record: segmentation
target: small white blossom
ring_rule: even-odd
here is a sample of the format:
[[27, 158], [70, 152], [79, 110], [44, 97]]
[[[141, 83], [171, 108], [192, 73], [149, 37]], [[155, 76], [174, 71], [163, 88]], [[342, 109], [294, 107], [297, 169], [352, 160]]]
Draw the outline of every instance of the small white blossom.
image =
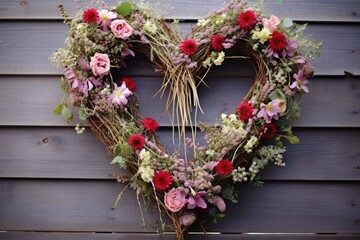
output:
[[248, 153], [252, 152], [253, 147], [257, 144], [258, 140], [258, 138], [254, 136], [250, 136], [252, 137], [249, 139], [244, 147], [245, 151]]

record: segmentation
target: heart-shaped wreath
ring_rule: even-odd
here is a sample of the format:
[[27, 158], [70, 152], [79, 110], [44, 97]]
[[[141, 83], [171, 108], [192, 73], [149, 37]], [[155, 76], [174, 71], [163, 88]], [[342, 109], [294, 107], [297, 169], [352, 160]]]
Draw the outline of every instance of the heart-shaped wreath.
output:
[[[60, 9], [70, 30], [65, 48], [59, 49], [53, 54], [53, 60], [66, 69], [61, 83], [65, 96], [54, 112], [62, 115], [68, 121], [72, 120], [72, 107], [79, 108], [79, 119], [87, 120], [92, 130], [105, 145], [114, 158], [112, 163], [127, 170], [128, 174], [116, 175], [117, 179], [136, 190], [137, 194], [155, 198], [161, 217], [164, 212], [171, 220], [178, 239], [184, 239], [184, 234], [201, 214], [206, 213], [214, 218], [221, 218], [226, 208], [225, 199], [235, 202], [237, 197], [234, 187], [236, 183], [249, 181], [260, 184], [256, 174], [271, 161], [280, 166], [284, 166], [282, 154], [286, 151], [281, 139], [286, 138], [292, 143], [298, 142], [287, 123], [299, 116], [299, 99], [302, 94], [308, 92], [307, 78], [313, 75], [313, 69], [306, 61], [316, 55], [321, 45], [300, 35], [306, 27], [297, 25], [289, 19], [280, 20], [274, 15], [267, 17], [256, 7], [250, 8], [245, 0], [234, 0], [199, 21], [186, 40], [182, 40], [179, 33], [171, 29], [166, 21], [162, 18], [147, 4], [122, 2], [116, 7], [110, 8], [103, 4], [82, 11], [73, 19], [69, 18], [61, 5]], [[158, 141], [156, 135], [158, 124], [153, 118], [141, 118], [136, 92], [136, 82], [131, 78], [124, 78], [118, 83], [113, 81], [110, 68], [118, 68], [126, 75], [124, 58], [135, 55], [133, 50], [147, 55], [157, 70], [165, 74], [160, 93], [170, 88], [166, 109], [173, 108], [172, 119], [176, 119], [183, 132], [186, 126], [193, 125], [190, 115], [192, 107], [200, 108], [196, 87], [205, 81], [205, 76], [213, 65], [220, 66], [226, 58], [247, 57], [256, 69], [255, 81], [245, 97], [232, 115], [222, 114], [222, 126], [214, 126], [199, 122], [196, 127], [205, 132], [206, 146], [200, 146], [188, 137], [185, 142], [195, 150], [191, 161], [181, 159], [177, 153], [169, 154]], [[77, 125], [76, 130], [80, 134], [85, 129]], [[122, 191], [116, 202], [115, 207], [121, 198]]]

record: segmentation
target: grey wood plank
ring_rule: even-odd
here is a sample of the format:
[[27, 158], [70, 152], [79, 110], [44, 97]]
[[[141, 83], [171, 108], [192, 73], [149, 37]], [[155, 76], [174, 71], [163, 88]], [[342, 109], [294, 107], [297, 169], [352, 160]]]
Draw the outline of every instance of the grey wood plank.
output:
[[[149, 233], [145, 234], [108, 233], [74, 233], [34, 232], [0, 232], [0, 240], [70, 240], [121, 240], [137, 240], [141, 239], [148, 240], [153, 240], [157, 239], [162, 240], [174, 240], [175, 236], [171, 233], [159, 235]], [[190, 233], [186, 239], [189, 240], [217, 240], [220, 238], [226, 240], [240, 239], [245, 240], [303, 240], [301, 239], [310, 240], [338, 239], [345, 240], [355, 240], [359, 239], [360, 235], [339, 235], [335, 234], [331, 235], [326, 234], [322, 235], [316, 234], [255, 234], [223, 234], [213, 233], [201, 234], [203, 233], [194, 234]]]
[[[0, 180], [0, 219], [1, 223], [0, 230], [63, 231], [121, 232], [151, 232], [156, 231], [155, 225], [158, 219], [154, 214], [155, 205], [149, 205], [149, 211], [144, 212], [147, 227], [139, 227], [141, 223], [140, 213], [135, 198], [135, 193], [131, 190], [125, 192], [117, 209], [110, 210], [117, 195], [123, 186], [112, 181], [40, 180]], [[360, 208], [358, 202], [360, 194], [359, 183], [349, 182], [340, 183], [336, 182], [305, 183], [299, 182], [268, 182], [261, 188], [243, 184], [239, 187], [240, 197], [238, 204], [227, 204], [226, 218], [216, 225], [209, 223], [208, 228], [210, 232], [236, 233], [249, 232], [258, 232], [275, 233], [279, 232], [296, 233], [307, 233], [311, 232], [320, 233], [358, 233]]]
[[[280, 17], [291, 17], [296, 20], [315, 21], [350, 21], [359, 22], [359, 17], [360, 7], [357, 0], [345, 0], [347, 1], [335, 0], [330, 1], [324, 0], [295, 0], [285, 0], [282, 5], [275, 4], [274, 1], [265, 1], [264, 7], [268, 14], [274, 14]], [[0, 7], [0, 19], [59, 19], [60, 15], [56, 7], [60, 3], [64, 5], [71, 16], [75, 14], [77, 10], [74, 0], [60, 0], [48, 1], [44, 0], [28, 1], [23, 1], [19, 2], [10, 0], [2, 0]], [[178, 19], [197, 19], [206, 16], [211, 11], [220, 8], [224, 2], [229, 2], [222, 0], [204, 0], [200, 1], [182, 0], [169, 0], [165, 2], [173, 8], [166, 17]], [[113, 0], [107, 0], [106, 2], [109, 6], [116, 5], [117, 1]], [[82, 7], [85, 8], [89, 7], [88, 1], [83, 1]], [[146, 1], [154, 5], [157, 1], [155, 0]], [[249, 3], [254, 3], [254, 0], [250, 0]]]
[[[101, 142], [90, 131], [86, 131], [83, 135], [77, 136], [73, 129], [65, 128], [0, 128], [0, 178], [49, 178], [92, 179], [107, 179], [109, 173], [115, 173], [119, 172], [118, 168], [109, 164], [111, 160]], [[288, 150], [284, 157], [286, 164], [285, 168], [274, 167], [270, 166], [263, 172], [262, 179], [267, 180], [346, 180], [360, 181], [360, 169], [360, 143], [358, 139], [360, 128], [348, 129], [296, 129], [295, 133], [302, 142], [298, 145], [288, 146]], [[169, 151], [173, 152], [179, 146], [171, 143], [171, 128], [164, 128], [159, 130], [159, 138], [161, 142], [165, 143]]]
[[[46, 22], [30, 21], [22, 22], [10, 21], [0, 22], [0, 27], [2, 31], [0, 38], [1, 45], [0, 52], [0, 74], [58, 74], [62, 71], [51, 64], [48, 58], [56, 49], [62, 47], [67, 29], [66, 26], [59, 22]], [[360, 68], [358, 62], [360, 62], [360, 33], [358, 25], [354, 24], [323, 24], [319, 23], [310, 25], [306, 33], [312, 35], [314, 39], [323, 40], [322, 56], [313, 62], [317, 75], [344, 75], [344, 70], [355, 75], [360, 75]], [[126, 75], [156, 75], [148, 62], [136, 58], [128, 61], [130, 66], [126, 71]], [[233, 69], [232, 62], [229, 61], [221, 67], [216, 69], [212, 72], [213, 76], [219, 75], [223, 77], [238, 76], [240, 72], [235, 72], [228, 69]], [[346, 41], [344, 41], [344, 36], [353, 36]], [[144, 65], [139, 72], [139, 65]], [[190, 25], [184, 24], [184, 28]]]
[[[0, 76], [0, 125], [5, 126], [70, 126], [61, 116], [55, 115], [52, 111], [62, 99], [62, 93], [59, 86], [59, 77]], [[298, 127], [360, 127], [360, 108], [358, 104], [358, 97], [360, 93], [360, 79], [339, 77], [325, 78], [316, 77], [309, 83], [310, 93], [304, 96], [301, 103], [301, 118], [291, 124]], [[211, 123], [220, 118], [221, 113], [232, 113], [249, 88], [252, 82], [252, 77], [226, 78], [215, 77], [205, 79], [208, 86], [203, 85], [199, 87], [199, 95], [204, 114], [198, 112], [198, 120]], [[135, 79], [137, 83], [137, 93], [139, 97], [141, 113], [145, 116], [157, 119], [161, 126], [171, 126], [170, 120], [164, 112], [166, 104], [166, 97], [154, 96], [159, 89], [162, 81], [161, 77], [139, 77]], [[71, 125], [81, 122], [76, 118]]]

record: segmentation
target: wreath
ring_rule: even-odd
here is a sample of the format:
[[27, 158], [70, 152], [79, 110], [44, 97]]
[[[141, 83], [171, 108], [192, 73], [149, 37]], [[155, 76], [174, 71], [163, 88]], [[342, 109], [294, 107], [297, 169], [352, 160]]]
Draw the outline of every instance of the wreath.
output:
[[[126, 170], [126, 174], [114, 174], [118, 181], [127, 184], [116, 200], [114, 207], [118, 204], [125, 189], [131, 187], [144, 198], [155, 199], [159, 210], [161, 223], [164, 214], [169, 217], [178, 239], [183, 239], [189, 227], [195, 222], [201, 222], [210, 217], [215, 220], [225, 217], [226, 201], [237, 202], [236, 183], [251, 182], [257, 185], [262, 184], [256, 175], [270, 162], [283, 167], [284, 138], [294, 144], [300, 141], [292, 132], [288, 122], [299, 117], [299, 98], [308, 91], [306, 79], [314, 74], [309, 62], [318, 51], [321, 44], [301, 35], [306, 26], [297, 25], [287, 18], [281, 20], [273, 15], [266, 17], [258, 6], [249, 7], [245, 0], [234, 0], [200, 20], [185, 41], [181, 38], [179, 32], [170, 28], [169, 23], [159, 16], [160, 11], [143, 2], [135, 3], [122, 2], [116, 7], [109, 7], [102, 3], [81, 11], [71, 19], [60, 4], [59, 8], [70, 30], [64, 48], [58, 49], [51, 59], [65, 69], [61, 82], [64, 98], [54, 111], [70, 122], [76, 109], [81, 120], [87, 120], [91, 129], [104, 144], [113, 157], [112, 163]], [[168, 153], [165, 147], [159, 143], [156, 134], [159, 124], [155, 119], [141, 117], [135, 88], [141, 88], [132, 77], [126, 77], [119, 80], [113, 79], [112, 70], [117, 68], [126, 76], [126, 59], [135, 55], [142, 52], [149, 58], [156, 70], [165, 74], [160, 91], [163, 95], [166, 89], [170, 89], [165, 108], [170, 114], [173, 124], [175, 119], [186, 144], [194, 150], [192, 160], [183, 159], [178, 153]], [[201, 84], [206, 84], [205, 77], [212, 66], [221, 66], [225, 58], [247, 58], [256, 70], [255, 81], [244, 98], [231, 115], [221, 114], [221, 125], [196, 122], [190, 116], [193, 107], [201, 110], [196, 88]], [[195, 132], [198, 128], [205, 133], [206, 145], [200, 146], [191, 138], [184, 136], [185, 127], [190, 125]], [[86, 129], [77, 124], [76, 131], [80, 134]]]

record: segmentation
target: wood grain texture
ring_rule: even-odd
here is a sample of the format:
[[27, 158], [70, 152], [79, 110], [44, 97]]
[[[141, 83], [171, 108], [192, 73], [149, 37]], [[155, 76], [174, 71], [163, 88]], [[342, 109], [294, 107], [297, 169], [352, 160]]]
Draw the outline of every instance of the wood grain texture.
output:
[[[174, 240], [175, 236], [171, 233], [167, 234], [159, 235], [149, 233], [145, 234], [133, 234], [111, 233], [61, 233], [27, 232], [0, 232], [0, 240], [70, 240], [68, 239], [75, 240]], [[360, 237], [359, 235], [330, 235], [326, 234], [322, 235], [314, 234], [291, 234], [293, 235], [285, 234], [220, 234], [216, 233], [200, 234], [202, 233], [194, 234], [190, 233], [187, 238], [189, 240], [216, 240], [220, 239], [227, 240], [233, 240], [237, 239], [246, 240], [329, 240], [358, 240]]]
[[[0, 230], [67, 231], [122, 232], [155, 232], [158, 219], [154, 213], [156, 207], [153, 203], [145, 213], [146, 227], [140, 227], [141, 223], [140, 213], [137, 205], [134, 191], [128, 189], [123, 196], [117, 210], [111, 210], [117, 194], [122, 189], [123, 185], [112, 181], [50, 180], [12, 180], [2, 179], [0, 183]], [[322, 233], [358, 233], [359, 225], [360, 208], [358, 202], [360, 195], [359, 183], [354, 183], [325, 182], [321, 183], [285, 182], [267, 182], [262, 188], [244, 184], [239, 187], [240, 196], [238, 204], [227, 204], [228, 209], [226, 218], [216, 225], [210, 223], [207, 225], [209, 232], [239, 233], [246, 232], [262, 232], [273, 233], [285, 231], [289, 233], [307, 233], [311, 232]]]
[[[264, 3], [265, 10], [269, 14], [274, 14], [280, 17], [290, 17], [295, 20], [316, 21], [346, 21], [359, 22], [360, 7], [357, 0], [333, 0], [330, 2], [327, 0], [286, 0], [280, 5], [269, 0]], [[71, 16], [75, 14], [77, 10], [74, 0], [60, 0], [48, 1], [44, 0], [22, 1], [2, 0], [0, 6], [0, 19], [60, 19], [60, 15], [57, 9], [58, 4], [63, 4]], [[182, 0], [167, 0], [166, 3], [173, 8], [166, 17], [176, 19], [196, 19], [204, 17], [211, 11], [221, 8], [224, 2], [230, 2], [222, 0], [204, 0], [200, 1]], [[115, 6], [118, 1], [114, 0], [107, 0], [106, 3], [110, 6]], [[83, 8], [89, 7], [88, 1], [83, 1]], [[153, 4], [160, 1], [154, 0], [146, 1]], [[254, 3], [254, 0], [250, 0], [249, 3]]]
[[[86, 131], [83, 135], [77, 136], [74, 130], [69, 128], [0, 128], [0, 178], [64, 178], [106, 179], [108, 174], [119, 172], [118, 168], [109, 164], [111, 160], [102, 144], [90, 131]], [[296, 129], [295, 134], [302, 140], [299, 145], [288, 146], [288, 150], [284, 157], [287, 166], [283, 168], [270, 166], [263, 172], [262, 179], [269, 180], [347, 180], [360, 181], [360, 142], [357, 138], [360, 134], [360, 129], [313, 129]], [[171, 144], [171, 128], [160, 129], [159, 135], [160, 141], [166, 144], [171, 153], [178, 146]]]
[[[0, 124], [4, 126], [70, 126], [61, 116], [54, 115], [52, 111], [58, 104], [62, 98], [62, 93], [60, 89], [60, 77], [30, 77], [0, 76]], [[309, 87], [311, 92], [303, 97], [301, 105], [301, 118], [293, 122], [293, 126], [302, 127], [314, 126], [325, 127], [360, 127], [360, 107], [358, 103], [360, 96], [360, 79], [341, 77], [318, 77], [311, 80]], [[233, 113], [252, 83], [251, 77], [226, 78], [214, 77], [205, 79], [207, 86], [203, 85], [199, 87], [200, 100], [204, 114], [198, 113], [198, 120], [211, 123], [220, 118], [221, 113]], [[137, 77], [136, 81], [138, 86], [137, 91], [140, 103], [140, 109], [143, 116], [157, 119], [161, 126], [171, 126], [171, 122], [164, 112], [166, 104], [166, 97], [154, 96], [160, 88], [162, 80], [160, 77]], [[82, 121], [75, 119], [72, 125]], [[23, 89], [33, 89], [27, 92]]]
[[[0, 74], [58, 74], [62, 71], [51, 64], [48, 57], [58, 48], [63, 47], [67, 27], [60, 22], [45, 22], [29, 21], [23, 22], [7, 21], [5, 22], [0, 22], [0, 27], [2, 31], [0, 38], [0, 42], [1, 46], [0, 51]], [[360, 75], [360, 67], [358, 63], [360, 62], [360, 33], [358, 24], [330, 24], [311, 24], [305, 32], [310, 35], [315, 39], [323, 41], [322, 55], [313, 62], [317, 75], [344, 75], [344, 70], [355, 75]], [[155, 75], [159, 76], [159, 74], [155, 74], [148, 61], [142, 61], [136, 58], [126, 62], [130, 65], [125, 74], [135, 76], [139, 75], [146, 76]], [[214, 69], [213, 74], [219, 76], [219, 73], [222, 77], [239, 76], [238, 72], [228, 70], [233, 67], [231, 61], [220, 68]], [[346, 41], [344, 41], [344, 36], [353, 36]], [[146, 65], [141, 67], [141, 71], [139, 71], [139, 65]], [[185, 23], [184, 28], [189, 25]]]

